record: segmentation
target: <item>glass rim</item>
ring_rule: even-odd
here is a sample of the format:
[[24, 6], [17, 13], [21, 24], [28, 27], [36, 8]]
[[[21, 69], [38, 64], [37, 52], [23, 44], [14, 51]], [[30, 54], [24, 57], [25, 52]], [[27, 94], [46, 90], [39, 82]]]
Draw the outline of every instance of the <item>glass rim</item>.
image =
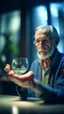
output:
[[15, 59], [29, 59], [26, 57], [14, 57], [16, 58], [12, 58]]

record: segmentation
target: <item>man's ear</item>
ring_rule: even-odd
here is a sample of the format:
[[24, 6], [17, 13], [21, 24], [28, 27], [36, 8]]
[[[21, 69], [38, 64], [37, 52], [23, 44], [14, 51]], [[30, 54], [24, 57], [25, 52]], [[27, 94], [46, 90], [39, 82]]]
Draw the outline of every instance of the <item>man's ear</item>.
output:
[[59, 41], [59, 39], [57, 39], [56, 42], [56, 47], [58, 45]]

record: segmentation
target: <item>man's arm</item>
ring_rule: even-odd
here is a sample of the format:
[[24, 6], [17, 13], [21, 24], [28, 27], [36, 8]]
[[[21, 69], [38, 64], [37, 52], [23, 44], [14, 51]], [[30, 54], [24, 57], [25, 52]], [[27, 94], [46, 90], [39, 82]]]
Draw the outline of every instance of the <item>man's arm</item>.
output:
[[59, 78], [58, 78], [54, 86], [54, 88], [52, 88], [42, 84], [42, 83], [34, 79], [34, 73], [31, 71], [30, 71], [27, 73], [23, 75], [20, 75], [20, 76], [16, 74], [12, 71], [10, 71], [9, 66], [6, 66], [5, 70], [7, 73], [11, 81], [12, 81], [18, 85], [24, 88], [31, 89], [32, 90], [39, 95], [39, 97], [45, 100], [45, 101], [49, 101], [53, 102], [58, 101], [62, 101], [60, 102], [64, 101], [64, 80], [63, 82], [64, 78], [63, 79], [64, 76], [63, 74], [63, 78], [61, 75], [59, 80]]

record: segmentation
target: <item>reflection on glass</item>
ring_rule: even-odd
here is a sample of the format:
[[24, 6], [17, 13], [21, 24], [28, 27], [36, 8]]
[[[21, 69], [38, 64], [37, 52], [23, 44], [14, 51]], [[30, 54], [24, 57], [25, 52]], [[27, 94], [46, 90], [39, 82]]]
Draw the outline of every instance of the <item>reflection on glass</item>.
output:
[[11, 67], [12, 69], [15, 73], [21, 75], [19, 74], [23, 74], [27, 71], [28, 67], [28, 58], [14, 58], [12, 62]]

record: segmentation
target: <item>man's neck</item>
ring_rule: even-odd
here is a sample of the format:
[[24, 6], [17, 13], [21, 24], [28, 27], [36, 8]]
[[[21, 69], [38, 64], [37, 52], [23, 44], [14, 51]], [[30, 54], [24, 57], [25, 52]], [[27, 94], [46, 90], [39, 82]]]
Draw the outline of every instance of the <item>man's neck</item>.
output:
[[44, 67], [46, 69], [48, 69], [50, 64], [51, 60], [52, 59], [48, 58], [44, 60], [42, 60], [40, 61], [40, 65]]

